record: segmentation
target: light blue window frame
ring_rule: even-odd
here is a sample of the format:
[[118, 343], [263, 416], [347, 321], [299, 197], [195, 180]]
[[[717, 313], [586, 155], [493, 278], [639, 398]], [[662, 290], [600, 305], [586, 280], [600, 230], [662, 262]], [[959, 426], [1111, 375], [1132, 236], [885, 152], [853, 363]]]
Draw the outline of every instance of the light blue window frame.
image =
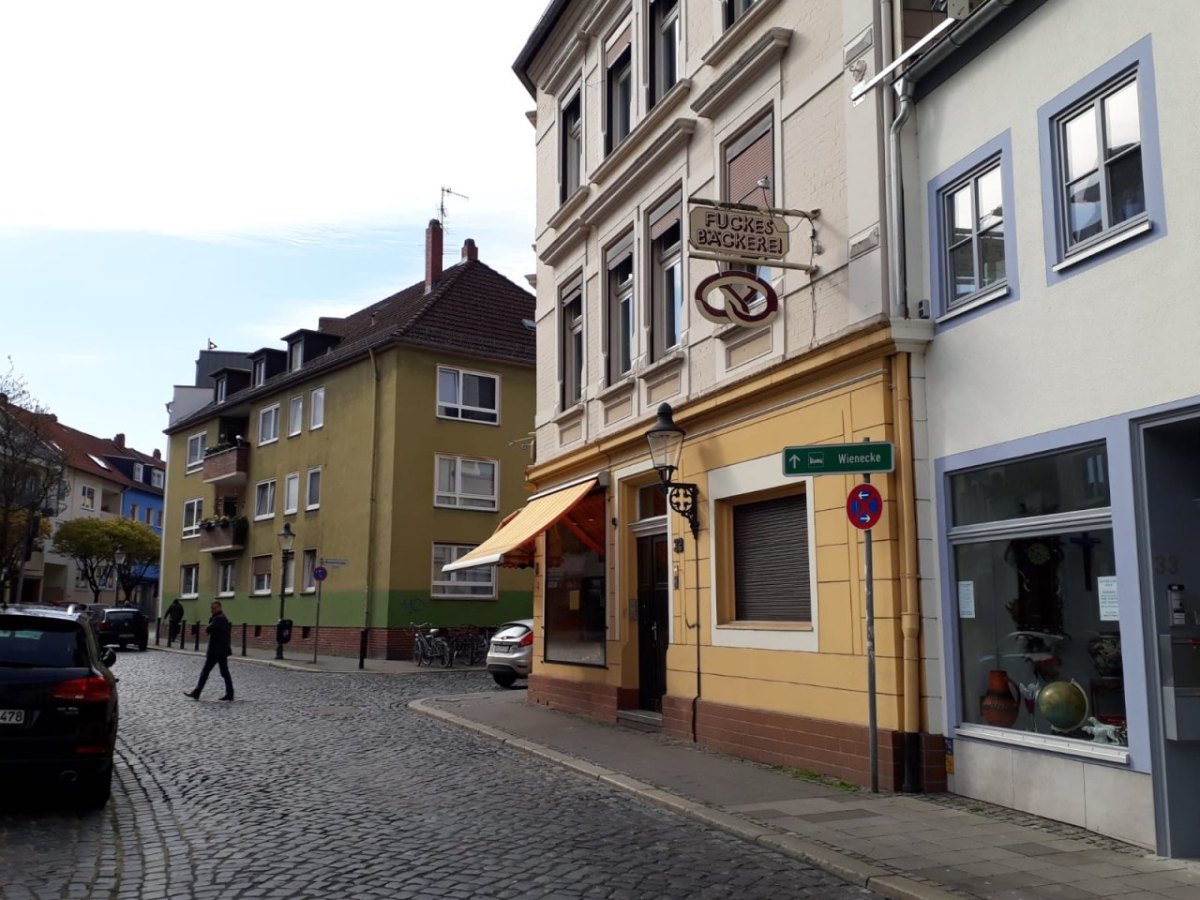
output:
[[[972, 317], [985, 307], [990, 309], [1019, 299], [1019, 282], [1016, 240], [1016, 210], [1013, 185], [1011, 131], [1006, 130], [930, 181], [928, 185], [929, 225], [929, 252], [931, 300], [938, 330], [957, 324]], [[946, 200], [951, 192], [995, 164], [1000, 166], [1003, 207], [1003, 238], [1006, 274], [1004, 279], [951, 306], [953, 283], [949, 273], [949, 265], [947, 236], [950, 225], [946, 213]]]
[[[1167, 233], [1162, 176], [1151, 37], [1147, 35], [1038, 109], [1039, 145], [1047, 283], [1052, 284], [1162, 237]], [[1065, 230], [1065, 213], [1061, 187], [1061, 149], [1060, 124], [1066, 116], [1091, 99], [1133, 75], [1137, 79], [1145, 214], [1111, 228], [1068, 252]]]

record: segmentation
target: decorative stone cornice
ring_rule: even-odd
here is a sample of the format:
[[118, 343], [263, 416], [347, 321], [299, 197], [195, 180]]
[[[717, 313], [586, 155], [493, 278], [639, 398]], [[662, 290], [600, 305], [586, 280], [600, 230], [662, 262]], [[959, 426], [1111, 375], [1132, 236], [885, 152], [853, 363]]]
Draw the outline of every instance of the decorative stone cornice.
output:
[[680, 117], [671, 122], [641, 154], [630, 161], [621, 174], [608, 185], [582, 213], [580, 218], [586, 225], [594, 227], [603, 221], [617, 205], [639, 189], [648, 178], [659, 174], [670, 157], [689, 142], [696, 125], [696, 119]]
[[769, 66], [777, 63], [789, 46], [793, 32], [788, 28], [776, 27], [769, 30], [744, 53], [692, 102], [691, 107], [699, 116], [712, 119], [714, 115], [731, 102], [763, 71]]

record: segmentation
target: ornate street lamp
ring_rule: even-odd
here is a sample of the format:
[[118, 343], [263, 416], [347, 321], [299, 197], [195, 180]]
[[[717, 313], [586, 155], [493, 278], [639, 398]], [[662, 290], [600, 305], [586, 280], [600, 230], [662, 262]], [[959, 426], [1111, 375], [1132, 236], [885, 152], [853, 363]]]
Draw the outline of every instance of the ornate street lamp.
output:
[[694, 538], [698, 537], [699, 528], [698, 505], [698, 488], [696, 484], [673, 481], [673, 476], [679, 469], [683, 443], [686, 433], [682, 428], [674, 423], [672, 407], [667, 403], [662, 403], [658, 410], [658, 417], [652, 428], [645, 433], [649, 445], [652, 463], [660, 478], [660, 486], [668, 500], [670, 507], [688, 521]]
[[127, 558], [126, 552], [119, 548], [114, 551], [113, 557], [115, 565], [115, 606], [121, 606], [121, 569]]
[[295, 536], [291, 529], [290, 523], [285, 523], [283, 529], [277, 536], [279, 546], [281, 553], [280, 601], [279, 616], [279, 621], [277, 625], [277, 641], [275, 659], [283, 660], [283, 625], [285, 613], [286, 581], [288, 566], [293, 554]]

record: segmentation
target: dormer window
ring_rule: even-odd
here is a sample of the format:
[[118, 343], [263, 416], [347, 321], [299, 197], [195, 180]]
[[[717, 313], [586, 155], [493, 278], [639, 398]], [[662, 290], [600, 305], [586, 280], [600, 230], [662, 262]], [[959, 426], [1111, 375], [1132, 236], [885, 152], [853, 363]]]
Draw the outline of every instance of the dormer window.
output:
[[139, 483], [144, 482], [144, 466], [140, 463], [134, 463], [133, 468], [133, 480]]
[[227, 379], [223, 377], [216, 380], [216, 403], [224, 403], [226, 399], [227, 389]]
[[252, 386], [259, 386], [265, 383], [266, 377], [266, 359], [256, 359], [253, 364], [252, 382]]
[[295, 371], [301, 368], [303, 361], [303, 344], [299, 340], [290, 345], [289, 350], [289, 371]]

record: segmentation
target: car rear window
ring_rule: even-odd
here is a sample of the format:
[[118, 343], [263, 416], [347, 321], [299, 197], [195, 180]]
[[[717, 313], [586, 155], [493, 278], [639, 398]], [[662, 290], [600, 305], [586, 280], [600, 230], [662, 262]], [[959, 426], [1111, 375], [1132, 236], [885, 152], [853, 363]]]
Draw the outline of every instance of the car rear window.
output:
[[50, 621], [33, 618], [19, 618], [0, 621], [0, 666], [60, 668], [88, 666], [85, 639], [79, 625], [70, 621]]
[[132, 609], [127, 611], [110, 611], [106, 614], [106, 618], [111, 621], [130, 621], [135, 619], [140, 614]]

